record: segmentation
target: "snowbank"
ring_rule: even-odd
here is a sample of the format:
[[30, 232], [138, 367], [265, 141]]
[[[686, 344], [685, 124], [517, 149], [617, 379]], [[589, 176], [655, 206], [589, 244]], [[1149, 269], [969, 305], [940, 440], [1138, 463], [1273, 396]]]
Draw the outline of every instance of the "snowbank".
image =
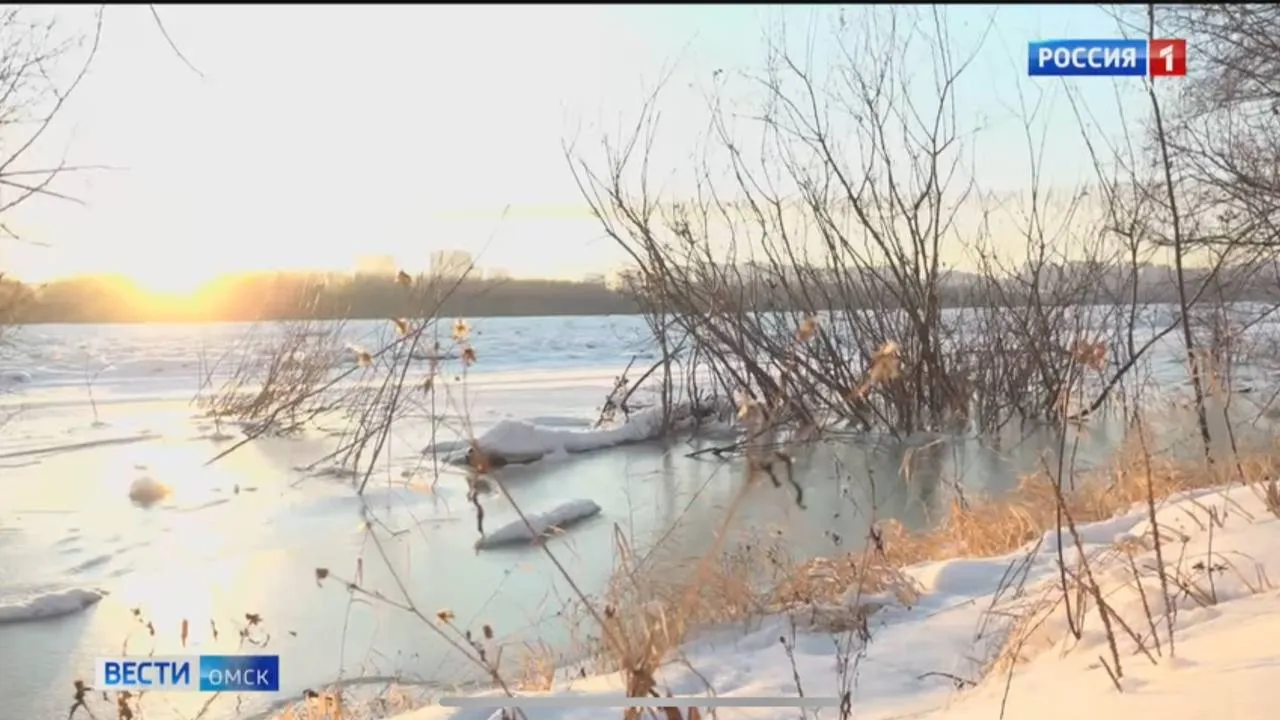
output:
[[[1280, 577], [1280, 522], [1253, 488], [1236, 487], [1183, 495], [1164, 503], [1158, 515], [1173, 612], [1166, 612], [1149, 521], [1142, 511], [1078, 528], [1091, 571], [1108, 606], [1120, 661], [1118, 672], [1095, 603], [1086, 602], [1078, 637], [1068, 630], [1062, 605], [1057, 532], [1007, 557], [934, 562], [906, 569], [915, 591], [910, 607], [882, 598], [868, 622], [871, 637], [863, 658], [851, 660], [858, 678], [841, 677], [835, 649], [839, 635], [797, 630], [790, 658], [791, 620], [774, 616], [750, 634], [711, 638], [684, 648], [685, 662], [669, 664], [661, 675], [662, 690], [678, 695], [708, 695], [707, 677], [718, 696], [797, 696], [797, 676], [807, 697], [838, 697], [848, 688], [858, 718], [921, 717], [985, 720], [996, 717], [1077, 720], [1082, 711], [1100, 720], [1151, 717], [1167, 720], [1215, 717], [1227, 706], [1232, 717], [1259, 718], [1274, 714], [1273, 685], [1280, 669], [1274, 638], [1280, 637], [1280, 593], [1265, 579]], [[624, 688], [620, 677], [610, 674], [561, 683], [556, 692], [617, 696]], [[494, 710], [431, 707], [399, 716], [398, 720], [490, 720]], [[529, 719], [594, 720], [609, 712], [596, 708], [524, 708]], [[792, 720], [795, 709], [762, 708], [734, 711], [734, 717]], [[1066, 566], [1077, 569], [1079, 556], [1069, 535], [1062, 543]], [[1166, 622], [1172, 617], [1177, 660], [1172, 660]], [[1072, 607], [1078, 614], [1081, 594], [1070, 593]]]
[[104, 597], [106, 593], [100, 590], [84, 588], [71, 588], [36, 595], [13, 601], [0, 601], [0, 624], [21, 622], [56, 617], [76, 613], [96, 603]]
[[[475, 444], [496, 464], [501, 465], [533, 462], [546, 456], [562, 453], [579, 453], [656, 439], [661, 431], [661, 415], [654, 410], [636, 414], [623, 424], [608, 429], [580, 430], [539, 426], [524, 420], [503, 420], [479, 437]], [[450, 459], [456, 462], [465, 462], [465, 454], [456, 454]]]
[[488, 533], [475, 543], [478, 550], [525, 542], [529, 542], [545, 537], [595, 516], [601, 512], [600, 506], [588, 499], [579, 499], [566, 502], [541, 513], [526, 513], [525, 520], [518, 519], [499, 528], [492, 533]]
[[[612, 427], [586, 430], [544, 426], [522, 420], [502, 420], [479, 437], [475, 444], [496, 466], [534, 462], [546, 456], [568, 453], [581, 453], [658, 439], [664, 431], [662, 410], [655, 407], [635, 412], [625, 421]], [[718, 412], [714, 407], [692, 409], [682, 408], [674, 413], [676, 430], [691, 427], [695, 418], [705, 420]], [[469, 453], [464, 450], [450, 454], [449, 461], [461, 464], [467, 461]]]

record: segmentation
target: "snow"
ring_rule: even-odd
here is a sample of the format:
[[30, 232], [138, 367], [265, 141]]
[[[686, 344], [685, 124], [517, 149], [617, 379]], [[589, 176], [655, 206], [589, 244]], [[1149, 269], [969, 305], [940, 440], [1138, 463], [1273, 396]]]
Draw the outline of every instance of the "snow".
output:
[[103, 591], [85, 588], [70, 588], [41, 594], [13, 601], [0, 601], [0, 624], [20, 622], [61, 616], [76, 613], [96, 603], [106, 595]]
[[499, 422], [477, 439], [475, 445], [492, 458], [500, 458], [505, 463], [525, 463], [535, 461], [546, 456], [564, 453], [580, 453], [655, 439], [661, 432], [662, 414], [656, 410], [645, 410], [632, 416], [629, 420], [616, 426], [602, 429], [580, 430], [540, 426], [528, 421], [507, 419]]
[[477, 550], [524, 542], [529, 542], [567, 528], [600, 513], [602, 507], [588, 499], [576, 499], [561, 504], [541, 513], [525, 513], [525, 519], [518, 519], [507, 524], [490, 533], [486, 533], [476, 544]]
[[[1053, 531], [1017, 552], [997, 558], [969, 558], [926, 563], [903, 570], [912, 592], [858, 599], [872, 610], [864, 657], [853, 659], [857, 680], [838, 670], [836, 643], [843, 636], [804, 626], [809, 611], [773, 616], [746, 632], [722, 629], [685, 646], [681, 662], [669, 664], [660, 674], [661, 689], [677, 695], [713, 694], [724, 697], [797, 696], [797, 676], [807, 697], [837, 697], [850, 687], [856, 718], [938, 717], [953, 720], [1004, 718], [1077, 719], [1084, 708], [1096, 719], [1155, 717], [1168, 720], [1214, 717], [1229, 705], [1232, 717], [1261, 718], [1275, 713], [1271, 683], [1279, 676], [1280, 594], [1266, 578], [1280, 577], [1280, 523], [1257, 488], [1238, 486], [1178, 495], [1162, 503], [1157, 515], [1173, 612], [1166, 612], [1149, 518], [1140, 508], [1118, 518], [1076, 528], [1084, 549], [1078, 550], [1068, 531]], [[1087, 601], [1078, 638], [1068, 630], [1063, 597], [1078, 611], [1081, 594], [1062, 592], [1058, 547], [1067, 567], [1075, 570], [1085, 558], [1111, 613], [1120, 663], [1119, 692], [1111, 678], [1115, 662], [1094, 601]], [[498, 716], [492, 709], [446, 708], [433, 705], [399, 716], [396, 720], [487, 720]], [[624, 685], [616, 674], [559, 682], [556, 693], [619, 695]], [[602, 709], [525, 707], [529, 719], [596, 720]], [[793, 720], [795, 708], [720, 709], [720, 716]], [[1176, 656], [1172, 658], [1166, 622], [1173, 619]]]
[[[499, 464], [526, 463], [549, 457], [587, 452], [655, 440], [663, 434], [664, 417], [660, 408], [654, 407], [637, 411], [621, 422], [608, 427], [589, 429], [566, 429], [562, 420], [556, 427], [524, 420], [504, 419], [477, 438], [474, 445]], [[670, 418], [672, 426], [677, 429], [693, 428], [695, 415], [700, 418], [699, 430], [708, 429], [722, 436], [731, 425], [711, 420], [716, 412], [724, 409], [710, 405], [693, 410], [685, 406], [673, 411]], [[465, 462], [466, 452], [453, 453], [450, 459], [454, 462]]]

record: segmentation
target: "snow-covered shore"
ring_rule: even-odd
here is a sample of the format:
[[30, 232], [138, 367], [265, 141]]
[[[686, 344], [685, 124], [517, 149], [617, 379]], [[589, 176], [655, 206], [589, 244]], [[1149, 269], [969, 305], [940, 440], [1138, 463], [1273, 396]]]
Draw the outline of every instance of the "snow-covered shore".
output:
[[[133, 330], [99, 332], [118, 369], [102, 374], [89, 394], [79, 362], [49, 360], [59, 352], [78, 359], [75, 342], [50, 329], [48, 347], [20, 346], [49, 356], [42, 364], [23, 361], [31, 378], [0, 396], [0, 418], [12, 416], [0, 442], [0, 617], [0, 665], [5, 671], [8, 708], [20, 716], [65, 715], [66, 687], [92, 673], [93, 658], [117, 653], [126, 637], [145, 637], [133, 609], [155, 620], [160, 651], [182, 653], [177, 629], [184, 618], [210, 618], [223, 628], [250, 611], [268, 618], [274, 632], [270, 649], [290, 667], [280, 695], [223, 698], [204, 715], [211, 720], [261, 719], [308, 688], [338, 687], [354, 703], [375, 692], [392, 698], [377, 682], [393, 676], [411, 698], [347, 718], [374, 720], [411, 708], [439, 686], [475, 682], [479, 673], [410, 614], [352, 603], [339, 582], [312, 588], [316, 567], [363, 574], [369, 588], [394, 592], [398, 572], [425, 609], [450, 608], [475, 637], [489, 624], [512, 674], [520, 672], [521, 650], [533, 644], [549, 656], [573, 653], [576, 641], [560, 614], [559, 576], [542, 547], [533, 548], [516, 508], [540, 517], [574, 497], [600, 507], [599, 517], [546, 542], [587, 594], [601, 594], [617, 568], [615, 537], [661, 538], [678, 523], [686, 529], [673, 553], [704, 549], [738, 486], [734, 468], [690, 453], [711, 437], [732, 438], [733, 424], [699, 414], [696, 443], [647, 443], [660, 430], [655, 412], [641, 408], [613, 423], [597, 424], [601, 401], [615, 389], [617, 369], [568, 367], [558, 341], [603, 343], [618, 333], [604, 318], [592, 332], [533, 332], [526, 320], [507, 334], [486, 330], [482, 358], [506, 343], [533, 370], [469, 373], [463, 400], [441, 408], [436, 421], [407, 418], [382, 470], [359, 496], [350, 481], [357, 471], [325, 460], [341, 441], [343, 425], [327, 423], [300, 437], [262, 439], [245, 451], [208, 465], [240, 433], [197, 412], [188, 403], [197, 383], [189, 350], [200, 345], [198, 332], [182, 328], [131, 340]], [[855, 542], [866, 536], [867, 507], [911, 530], [927, 531], [949, 499], [937, 478], [955, 478], [970, 495], [1000, 496], [1040, 463], [1041, 438], [996, 451], [961, 438], [900, 443], [870, 436], [817, 448], [799, 464], [808, 509], [795, 508], [784, 493], [754, 492], [739, 520], [746, 529], [785, 536], [788, 552], [804, 557], [831, 552], [831, 535]], [[939, 707], [954, 693], [946, 673], [973, 680], [978, 671], [955, 661], [975, 649], [974, 633], [1005, 561], [951, 562], [917, 568], [923, 591], [913, 609], [888, 608], [872, 616], [873, 639], [860, 666], [855, 706], [859, 717]], [[721, 695], [792, 694], [790, 663], [777, 638], [791, 635], [786, 620], [772, 617], [749, 632], [732, 628], [686, 648], [692, 664]], [[454, 450], [480, 447], [490, 458], [511, 497], [483, 496], [485, 533], [510, 523], [524, 542], [501, 552], [472, 552], [479, 532], [462, 473], [424, 458], [423, 443], [437, 434]], [[795, 652], [805, 695], [830, 695], [838, 685], [830, 634], [799, 632]], [[1080, 433], [1080, 467], [1105, 464], [1123, 435], [1100, 420]], [[391, 563], [370, 561], [362, 512], [375, 511], [394, 546]], [[1184, 444], [1180, 416], [1161, 413], [1153, 454]], [[165, 718], [198, 696], [152, 696], [143, 704]], [[663, 679], [675, 693], [704, 692], [694, 677], [673, 667]], [[906, 445], [917, 469], [911, 483], [867, 482], [863, 473], [897, 479]], [[617, 692], [618, 678], [601, 677], [572, 682], [573, 692]], [[1177, 358], [1155, 364], [1163, 386], [1177, 386]], [[488, 712], [423, 709], [420, 717], [490, 717]], [[142, 491], [162, 485], [173, 493], [150, 505]], [[364, 664], [370, 653], [395, 659], [376, 672]], [[1143, 672], [1132, 659], [1123, 668], [1128, 678]], [[560, 712], [530, 710], [533, 717], [563, 717]], [[595, 708], [591, 717], [617, 717], [617, 712]], [[114, 712], [108, 701], [93, 696], [104, 714]], [[1271, 394], [1241, 395], [1240, 406]], [[745, 715], [743, 710], [721, 710], [721, 718]], [[216, 637], [191, 638], [211, 649]]]
[[[748, 633], [725, 631], [684, 648], [683, 662], [668, 664], [660, 680], [675, 695], [834, 697], [849, 689], [856, 718], [1078, 718], [1082, 710], [1097, 718], [1205, 718], [1219, 715], [1228, 704], [1231, 717], [1260, 718], [1274, 713], [1270, 681], [1279, 675], [1280, 593], [1267, 578], [1280, 577], [1280, 510], [1267, 502], [1264, 488], [1236, 486], [1181, 494], [1162, 502], [1157, 513], [1171, 613], [1166, 613], [1151, 522], [1144, 509], [1076, 528], [1084, 551], [1078, 551], [1069, 531], [1052, 531], [1015, 553], [996, 558], [951, 560], [917, 565], [904, 571], [915, 586], [915, 602], [885, 606], [871, 616], [865, 654], [841, 672], [835, 635], [792, 628], [792, 621], [775, 616]], [[1063, 592], [1059, 558], [1083, 577], [1082, 556], [1108, 609], [1109, 634], [1089, 590]], [[597, 696], [622, 694], [622, 678], [608, 674], [562, 683], [554, 692]], [[498, 716], [493, 709], [460, 709], [431, 706], [398, 716], [395, 720], [486, 720]], [[595, 719], [618, 713], [599, 708], [524, 708], [528, 719]], [[788, 708], [721, 709], [721, 717], [795, 718], [797, 710]], [[1076, 618], [1074, 633], [1066, 620], [1068, 605]]]

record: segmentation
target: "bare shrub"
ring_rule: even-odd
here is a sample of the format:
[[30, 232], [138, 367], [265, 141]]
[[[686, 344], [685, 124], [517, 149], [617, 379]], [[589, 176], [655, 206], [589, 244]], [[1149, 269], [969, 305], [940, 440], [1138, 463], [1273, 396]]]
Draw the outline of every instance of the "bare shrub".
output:
[[[879, 9], [832, 33], [842, 59], [838, 68], [814, 69], [782, 47], [771, 46], [764, 71], [742, 78], [760, 96], [747, 112], [757, 122], [744, 131], [729, 118], [743, 113], [726, 98], [731, 80], [722, 80], [711, 100], [711, 135], [693, 198], [662, 199], [651, 186], [646, 152], [656, 130], [658, 94], [648, 100], [631, 136], [606, 142], [603, 167], [595, 167], [568, 150], [581, 190], [610, 235], [637, 265], [631, 285], [659, 338], [683, 351], [669, 353], [670, 363], [696, 368], [719, 395], [739, 393], [769, 405], [786, 398], [787, 423], [820, 430], [843, 426], [905, 433], [972, 429], [991, 434], [1007, 425], [1097, 411], [1106, 397], [1074, 407], [1083, 379], [1073, 353], [1086, 344], [1107, 348], [1107, 335], [1130, 336], [1140, 298], [1118, 295], [1112, 277], [1125, 259], [1103, 228], [1104, 218], [1088, 216], [1084, 188], [1065, 193], [1042, 189], [1033, 130], [1037, 111], [1025, 107], [1024, 133], [1032, 170], [1027, 194], [999, 200], [975, 184], [964, 140], [973, 130], [956, 121], [957, 83], [974, 56], [951, 49], [941, 10]], [[857, 382], [889, 340], [900, 350], [899, 377], [868, 395], [857, 392]], [[988, 219], [1001, 214], [1018, 230], [1020, 254], [996, 253], [989, 222], [967, 228], [961, 215], [976, 208]], [[904, 58], [926, 46], [937, 48], [929, 81]], [[799, 354], [790, 354], [790, 338], [816, 320], [822, 328]], [[1117, 364], [1110, 385], [1123, 378], [1146, 348], [1135, 348]], [[976, 273], [947, 267], [967, 256]]]
[[[758, 100], [744, 113], [726, 99], [731, 73], [720, 74], [710, 104], [710, 147], [699, 166], [694, 197], [663, 198], [650, 178], [649, 152], [658, 128], [657, 92], [645, 104], [630, 135], [604, 142], [605, 161], [593, 165], [566, 148], [581, 190], [609, 234], [636, 264], [631, 286], [657, 333], [687, 347], [665, 359], [711, 381], [717, 392], [740, 394], [750, 441], [730, 446], [746, 455], [747, 483], [788, 476], [794, 444], [838, 427], [909, 433], [970, 429], [987, 438], [1009, 425], [1045, 420], [1058, 430], [1058, 466], [1031, 477], [1009, 496], [975, 501], [958, 496], [936, 529], [914, 534], [890, 520], [877, 523], [865, 549], [838, 558], [806, 562], [765, 604], [832, 604], [854, 595], [906, 594], [900, 568], [920, 560], [1007, 554], [1050, 532], [1057, 532], [1061, 581], [1048, 606], [1062, 607], [1077, 637], [1090, 607], [1105, 628], [1109, 657], [1101, 661], [1118, 689], [1124, 675], [1118, 638], [1127, 637], [1155, 656], [1104, 598], [1094, 559], [1081, 555], [1069, 566], [1065, 546], [1083, 550], [1079, 527], [1144, 505], [1154, 521], [1158, 501], [1179, 491], [1221, 484], [1228, 476], [1199, 462], [1153, 457], [1144, 440], [1131, 439], [1127, 453], [1109, 472], [1076, 473], [1068, 428], [1107, 408], [1117, 389], [1129, 424], [1140, 428], [1151, 399], [1132, 379], [1141, 362], [1166, 336], [1180, 341], [1188, 369], [1194, 411], [1207, 459], [1215, 459], [1209, 402], [1229, 394], [1246, 331], [1275, 312], [1274, 296], [1260, 309], [1239, 309], [1234, 302], [1259, 296], [1264, 269], [1275, 265], [1265, 212], [1240, 206], [1242, 180], [1204, 172], [1210, 153], [1193, 162], [1181, 154], [1196, 134], [1170, 116], [1170, 100], [1148, 83], [1149, 135], [1107, 144], [1087, 130], [1088, 109], [1075, 105], [1097, 182], [1064, 195], [1041, 187], [1032, 127], [1038, 102], [1023, 102], [1024, 132], [1033, 171], [1026, 196], [997, 201], [973, 183], [960, 148], [969, 129], [955, 126], [955, 86], [972, 55], [952, 52], [939, 10], [883, 9], [838, 25], [839, 67], [825, 71], [774, 45], [763, 71], [746, 77]], [[997, 253], [988, 226], [965, 230], [956, 219], [966, 202], [1016, 217], [1025, 257]], [[1242, 455], [1230, 437], [1237, 481], [1258, 483], [1269, 477], [1272, 454]], [[921, 93], [910, 81], [929, 74], [903, 60], [916, 43], [935, 47], [932, 87]], [[866, 393], [859, 379], [873, 374], [883, 346], [894, 343], [893, 375]], [[945, 267], [944, 249], [973, 257], [978, 270], [964, 278]], [[1153, 290], [1148, 270], [1161, 260], [1171, 263], [1171, 290]], [[703, 586], [692, 582], [665, 615], [695, 605]], [[1169, 319], [1149, 317], [1153, 300], [1177, 306]], [[1161, 593], [1167, 601], [1179, 581], [1161, 570]], [[1234, 198], [1235, 215], [1217, 215]], [[1141, 32], [1156, 33], [1150, 16]], [[1163, 568], [1161, 540], [1153, 548]]]
[[[71, 95], [86, 75], [98, 51], [102, 27], [102, 9], [97, 10], [94, 31], [88, 37], [66, 37], [52, 20], [40, 17], [39, 10], [12, 6], [0, 9], [0, 136], [4, 139], [0, 155], [0, 242], [44, 242], [20, 235], [10, 218], [14, 210], [34, 200], [49, 199], [61, 202], [80, 203], [77, 199], [60, 191], [59, 179], [94, 167], [70, 165], [63, 161], [47, 165], [36, 157], [49, 129]], [[32, 289], [11, 278], [0, 267], [0, 344], [4, 343], [23, 306], [32, 299]], [[68, 64], [80, 47], [88, 48], [69, 81], [60, 82], [51, 77], [50, 70]]]

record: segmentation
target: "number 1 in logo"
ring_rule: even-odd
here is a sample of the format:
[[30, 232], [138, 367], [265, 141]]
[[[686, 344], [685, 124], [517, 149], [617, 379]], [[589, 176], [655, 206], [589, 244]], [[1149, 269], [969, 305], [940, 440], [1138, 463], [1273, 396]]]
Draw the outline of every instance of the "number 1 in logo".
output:
[[1186, 57], [1186, 39], [1152, 39], [1149, 46], [1149, 75], [1153, 77], [1161, 76], [1178, 77], [1185, 76], [1187, 72]]

